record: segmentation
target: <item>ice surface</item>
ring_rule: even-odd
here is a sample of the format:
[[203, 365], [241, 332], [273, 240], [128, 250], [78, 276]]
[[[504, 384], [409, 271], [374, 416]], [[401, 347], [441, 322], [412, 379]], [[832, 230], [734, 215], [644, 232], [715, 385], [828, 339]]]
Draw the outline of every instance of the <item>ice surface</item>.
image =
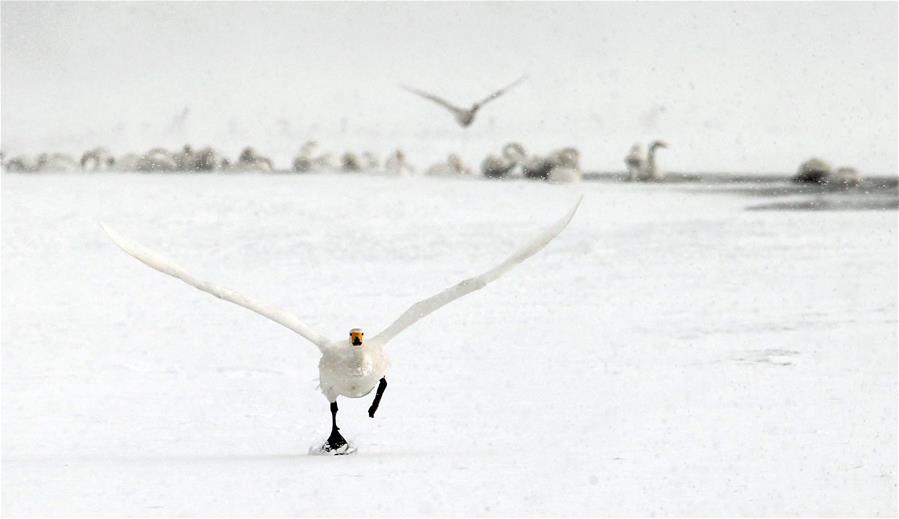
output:
[[[2, 175], [2, 511], [4, 515], [659, 515], [896, 515], [897, 224], [895, 211], [745, 211], [766, 199], [681, 185], [630, 185], [590, 182], [575, 186], [477, 180], [326, 175]], [[174, 259], [197, 274], [285, 308], [327, 335], [341, 336], [352, 326], [374, 331], [388, 324], [411, 303], [496, 263], [525, 238], [565, 211], [582, 191], [586, 197], [574, 221], [556, 241], [507, 276], [418, 323], [391, 343], [389, 385], [374, 421], [365, 414], [371, 399], [340, 400], [340, 431], [360, 449], [353, 457], [310, 457], [307, 450], [326, 436], [331, 421], [326, 400], [316, 390], [318, 350], [296, 335], [245, 309], [217, 300], [140, 264], [114, 247], [95, 222], [102, 221]]]

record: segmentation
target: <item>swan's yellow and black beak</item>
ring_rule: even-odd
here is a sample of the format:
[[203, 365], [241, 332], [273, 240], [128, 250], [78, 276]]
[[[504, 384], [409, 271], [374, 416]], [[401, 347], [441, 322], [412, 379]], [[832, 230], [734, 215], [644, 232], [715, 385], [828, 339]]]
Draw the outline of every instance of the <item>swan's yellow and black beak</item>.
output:
[[355, 328], [350, 331], [350, 341], [353, 346], [362, 346], [363, 342], [364, 334], [362, 330], [357, 328]]

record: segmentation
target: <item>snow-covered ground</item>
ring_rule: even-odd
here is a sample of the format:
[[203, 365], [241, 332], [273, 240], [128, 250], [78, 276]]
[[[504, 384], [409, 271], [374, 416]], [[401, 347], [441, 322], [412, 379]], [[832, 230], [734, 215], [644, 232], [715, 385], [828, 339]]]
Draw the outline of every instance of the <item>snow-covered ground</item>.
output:
[[[896, 515], [897, 220], [895, 211], [746, 211], [766, 200], [682, 185], [634, 185], [594, 182], [577, 185], [344, 175], [4, 175], [2, 177], [2, 511], [4, 515], [318, 515]], [[338, 338], [357, 325], [373, 335], [413, 302], [492, 265], [539, 228], [561, 216], [582, 191], [586, 200], [568, 229], [542, 252], [486, 289], [461, 299], [412, 327], [390, 344], [389, 385], [375, 420], [365, 414], [371, 398], [340, 401], [342, 432], [359, 447], [356, 456], [318, 457], [305, 454], [329, 432], [328, 402], [316, 390], [318, 350], [283, 327], [151, 270], [118, 250], [96, 225], [102, 220], [205, 277], [294, 311], [310, 325]]]

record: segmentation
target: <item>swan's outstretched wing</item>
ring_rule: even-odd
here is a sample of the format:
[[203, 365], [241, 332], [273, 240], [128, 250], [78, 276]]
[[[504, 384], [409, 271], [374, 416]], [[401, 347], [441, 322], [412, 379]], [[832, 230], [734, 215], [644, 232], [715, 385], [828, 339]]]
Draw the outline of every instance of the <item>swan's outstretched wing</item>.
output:
[[404, 85], [399, 85], [404, 89], [423, 98], [438, 104], [455, 114], [467, 111], [463, 109], [453, 105], [447, 101], [437, 96], [411, 87]]
[[251, 299], [229, 289], [196, 278], [181, 267], [143, 246], [120, 235], [105, 225], [101, 223], [102, 228], [116, 245], [124, 251], [150, 267], [161, 272], [179, 279], [187, 284], [221, 299], [240, 305], [288, 328], [312, 342], [322, 349], [328, 344], [328, 340], [323, 336], [310, 329], [291, 313], [285, 311]]
[[491, 94], [477, 104], [480, 106], [483, 105], [490, 101], [494, 100], [522, 82], [528, 77], [524, 75], [512, 83], [501, 89]]
[[536, 236], [522, 246], [499, 265], [480, 275], [466, 279], [455, 285], [433, 296], [415, 303], [394, 322], [371, 340], [372, 343], [385, 344], [411, 325], [449, 303], [467, 294], [484, 287], [491, 282], [497, 279], [517, 265], [541, 250], [565, 228], [573, 217], [581, 202], [582, 196], [568, 213], [560, 220], [542, 231]]

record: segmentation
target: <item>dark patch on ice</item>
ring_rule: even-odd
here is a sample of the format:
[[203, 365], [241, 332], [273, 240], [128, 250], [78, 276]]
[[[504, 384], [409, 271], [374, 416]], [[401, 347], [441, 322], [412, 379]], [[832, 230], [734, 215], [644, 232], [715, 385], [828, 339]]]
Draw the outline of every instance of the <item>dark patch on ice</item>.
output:
[[820, 199], [794, 201], [776, 202], [751, 206], [747, 207], [747, 210], [775, 210], [814, 211], [881, 210], [894, 210], [899, 209], [899, 199], [879, 198], [871, 199], [858, 199], [818, 200]]
[[[833, 184], [797, 183], [791, 181], [792, 174], [768, 174], [748, 175], [720, 173], [681, 173], [671, 172], [660, 180], [652, 182], [635, 182], [640, 185], [665, 184], [698, 185], [706, 188], [701, 190], [683, 187], [691, 193], [712, 194], [728, 194], [756, 198], [792, 198], [788, 200], [777, 200], [750, 205], [745, 209], [756, 211], [848, 211], [871, 210], [878, 211], [899, 209], [899, 177], [865, 177], [855, 186], [844, 186]], [[627, 182], [626, 173], [589, 173], [584, 176], [584, 180], [615, 182]]]
[[799, 355], [801, 353], [795, 350], [777, 349], [763, 349], [761, 350], [750, 350], [744, 351], [742, 355], [734, 358], [735, 361], [746, 363], [757, 363], [781, 366], [790, 366], [795, 363], [782, 357], [791, 357]]

